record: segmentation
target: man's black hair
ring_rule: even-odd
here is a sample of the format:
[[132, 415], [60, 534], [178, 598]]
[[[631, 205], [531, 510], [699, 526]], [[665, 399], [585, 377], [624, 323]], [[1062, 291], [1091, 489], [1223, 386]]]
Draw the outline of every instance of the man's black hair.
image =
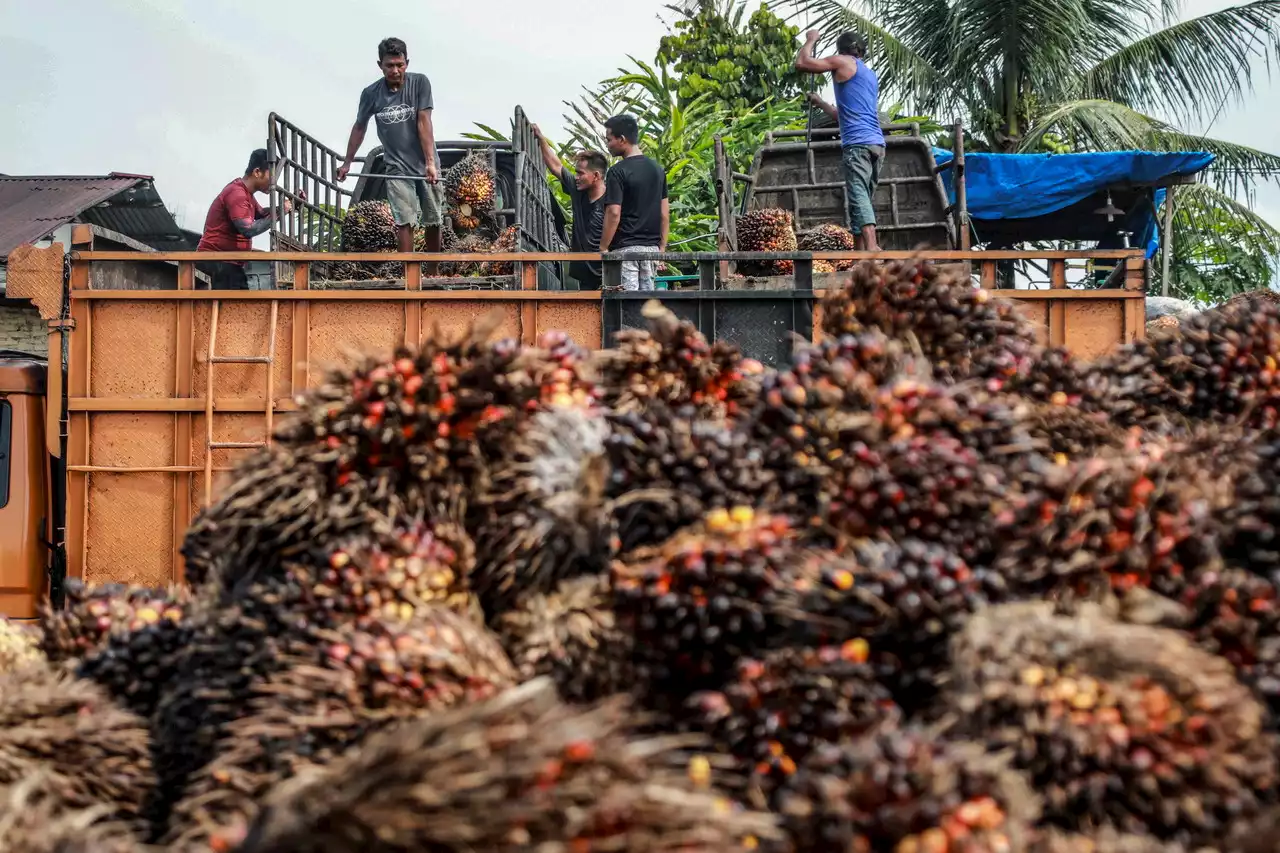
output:
[[575, 162], [583, 164], [586, 169], [604, 174], [608, 171], [609, 166], [607, 157], [603, 153], [593, 150], [585, 150], [578, 153], [575, 158]]
[[615, 137], [624, 139], [633, 145], [638, 143], [638, 136], [639, 132], [637, 120], [631, 115], [615, 115], [604, 122], [605, 128]]
[[406, 42], [398, 38], [391, 37], [381, 41], [378, 46], [378, 58], [380, 62], [389, 56], [408, 58]]
[[269, 172], [270, 168], [267, 149], [261, 148], [253, 151], [250, 156], [249, 160], [244, 173], [246, 176], [257, 170], [261, 170], [265, 172]]
[[836, 45], [837, 53], [858, 58], [864, 57], [866, 52], [866, 40], [859, 34], [855, 32], [845, 32], [838, 37]]

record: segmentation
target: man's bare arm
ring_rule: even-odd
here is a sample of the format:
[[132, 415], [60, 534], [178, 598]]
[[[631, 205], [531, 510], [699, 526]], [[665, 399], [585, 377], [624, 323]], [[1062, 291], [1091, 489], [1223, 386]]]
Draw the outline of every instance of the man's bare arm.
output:
[[606, 205], [603, 221], [602, 235], [600, 245], [600, 252], [608, 252], [620, 223], [621, 215], [621, 205]]
[[663, 198], [660, 207], [661, 229], [661, 235], [659, 248], [664, 253], [667, 249], [669, 236], [670, 216], [669, 198]]
[[345, 180], [357, 153], [365, 138], [367, 125], [356, 123], [352, 128], [344, 161], [339, 167], [336, 174], [339, 183]]
[[425, 175], [430, 182], [436, 182], [439, 178], [439, 172], [436, 163], [436, 155], [433, 124], [432, 119], [432, 110], [422, 109], [417, 112], [417, 124], [418, 134], [426, 162]]
[[539, 141], [544, 162], [546, 166], [557, 178], [562, 178], [564, 167], [559, 157], [554, 151], [548, 141], [543, 135], [539, 127], [535, 124], [532, 128], [534, 134]]
[[836, 107], [827, 102], [815, 93], [810, 93], [806, 96], [809, 102], [821, 110], [833, 119], [838, 120], [838, 111]]
[[829, 57], [821, 58], [815, 58], [813, 54], [814, 48], [819, 38], [819, 33], [815, 30], [810, 30], [806, 37], [806, 41], [799, 50], [794, 66], [799, 71], [812, 74], [833, 73], [841, 72], [841, 76], [845, 79], [851, 78], [856, 72], [856, 62], [851, 61], [851, 58], [837, 54]]

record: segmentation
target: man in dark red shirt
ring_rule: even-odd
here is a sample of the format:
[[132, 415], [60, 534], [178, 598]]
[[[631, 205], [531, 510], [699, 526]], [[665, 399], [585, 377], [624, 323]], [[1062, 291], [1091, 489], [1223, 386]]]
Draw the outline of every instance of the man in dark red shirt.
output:
[[[259, 205], [253, 194], [268, 192], [272, 183], [267, 149], [258, 149], [252, 152], [244, 176], [231, 181], [216, 197], [209, 210], [197, 251], [250, 251], [254, 237], [268, 230], [275, 215]], [[243, 262], [217, 262], [199, 265], [213, 280], [213, 289], [247, 289], [247, 279]], [[292, 210], [291, 202], [286, 198], [283, 202], [284, 213]]]

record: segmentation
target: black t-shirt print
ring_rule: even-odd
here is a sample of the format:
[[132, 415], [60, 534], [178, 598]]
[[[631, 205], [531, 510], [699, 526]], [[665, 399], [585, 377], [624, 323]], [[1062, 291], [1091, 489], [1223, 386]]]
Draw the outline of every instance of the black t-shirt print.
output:
[[425, 173], [425, 158], [417, 127], [418, 111], [433, 109], [432, 89], [428, 78], [420, 73], [406, 73], [400, 88], [392, 92], [383, 78], [363, 89], [358, 107], [357, 124], [366, 126], [370, 118], [375, 118], [378, 137], [383, 148], [384, 160], [390, 173], [419, 176]]
[[619, 225], [610, 247], [611, 251], [632, 247], [659, 247], [661, 240], [661, 201], [667, 198], [667, 185], [664, 171], [657, 163], [648, 157], [638, 155], [620, 160], [610, 168], [606, 180], [605, 206], [621, 205], [621, 213]]
[[[570, 249], [576, 252], [598, 252], [603, 229], [604, 195], [592, 202], [588, 193], [578, 188], [575, 183], [576, 173], [571, 169], [566, 167], [561, 169], [560, 182], [571, 201], [573, 219]], [[601, 278], [601, 268], [599, 263], [583, 262], [573, 262], [570, 266], [570, 274], [582, 284], [598, 284]]]

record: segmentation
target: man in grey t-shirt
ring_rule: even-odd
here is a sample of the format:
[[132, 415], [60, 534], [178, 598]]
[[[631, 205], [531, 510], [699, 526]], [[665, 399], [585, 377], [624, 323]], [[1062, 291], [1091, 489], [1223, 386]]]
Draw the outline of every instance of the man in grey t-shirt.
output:
[[[369, 118], [375, 119], [379, 139], [382, 145], [389, 200], [396, 226], [398, 247], [401, 252], [413, 251], [413, 229], [419, 223], [424, 227], [427, 251], [439, 252], [441, 245], [440, 229], [444, 207], [439, 160], [435, 147], [432, 119], [433, 103], [431, 84], [424, 74], [407, 72], [407, 47], [401, 39], [389, 38], [380, 42], [378, 64], [384, 77], [365, 88], [361, 94], [356, 121], [351, 132], [345, 159], [336, 175], [339, 182], [344, 181], [364, 139]], [[427, 179], [423, 180], [397, 180], [395, 176]]]

